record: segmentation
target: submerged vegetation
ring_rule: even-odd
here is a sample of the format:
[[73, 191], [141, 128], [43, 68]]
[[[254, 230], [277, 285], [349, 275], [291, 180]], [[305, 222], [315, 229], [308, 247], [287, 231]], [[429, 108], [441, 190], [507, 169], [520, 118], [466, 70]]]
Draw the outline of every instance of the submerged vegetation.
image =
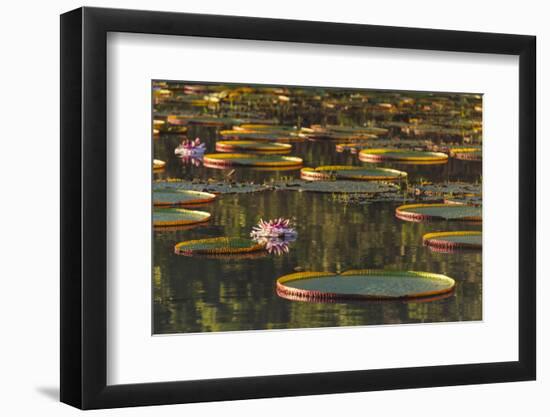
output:
[[153, 85], [153, 136], [154, 314], [154, 333], [163, 333], [468, 320], [481, 320], [481, 175], [482, 145], [481, 96], [474, 94], [378, 91], [313, 87], [279, 87], [155, 81]]

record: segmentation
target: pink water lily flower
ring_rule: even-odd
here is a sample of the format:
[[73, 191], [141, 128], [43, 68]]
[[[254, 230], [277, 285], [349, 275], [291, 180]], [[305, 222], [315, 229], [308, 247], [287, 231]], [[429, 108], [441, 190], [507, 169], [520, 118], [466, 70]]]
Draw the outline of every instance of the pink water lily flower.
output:
[[297, 233], [293, 227], [291, 227], [290, 219], [279, 218], [277, 219], [273, 219], [268, 221], [260, 220], [257, 226], [253, 227], [252, 231], [250, 235], [253, 238], [281, 238], [293, 236], [297, 236]]
[[189, 140], [187, 139], [183, 140], [181, 144], [175, 149], [174, 153], [179, 156], [183, 156], [200, 155], [204, 153], [206, 149], [205, 144], [201, 142], [200, 138], [196, 138], [195, 140]]

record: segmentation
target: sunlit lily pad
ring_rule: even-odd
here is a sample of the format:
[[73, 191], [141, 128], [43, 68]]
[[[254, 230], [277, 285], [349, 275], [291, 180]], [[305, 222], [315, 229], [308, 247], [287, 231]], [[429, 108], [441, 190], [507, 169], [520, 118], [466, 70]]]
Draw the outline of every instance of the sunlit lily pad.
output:
[[265, 244], [261, 244], [247, 238], [231, 237], [218, 237], [216, 238], [211, 238], [187, 241], [181, 242], [175, 245], [174, 250], [176, 254], [189, 256], [198, 255], [228, 255], [241, 254], [260, 251], [265, 251]]
[[205, 222], [209, 220], [211, 215], [207, 212], [183, 209], [181, 208], [158, 208], [153, 210], [153, 225], [155, 228], [160, 227], [167, 227], [191, 225]]
[[153, 161], [153, 169], [155, 169], [156, 170], [165, 168], [166, 164], [166, 162], [161, 160], [155, 159]]
[[290, 132], [264, 131], [257, 132], [241, 131], [229, 130], [231, 131], [221, 131], [220, 134], [224, 139], [249, 140], [256, 141], [281, 142], [303, 142], [305, 139], [305, 135], [299, 134], [291, 134]]
[[403, 149], [393, 149], [379, 148], [377, 149], [364, 149], [359, 152], [359, 160], [367, 162], [379, 162], [390, 161], [420, 163], [436, 163], [440, 162], [443, 163], [448, 160], [448, 156], [444, 153], [407, 150]]
[[396, 208], [396, 216], [402, 220], [413, 221], [440, 220], [453, 220], [476, 221], [482, 221], [482, 211], [481, 207], [455, 204], [412, 204], [410, 205], [404, 205]]
[[451, 278], [444, 275], [426, 272], [406, 271], [374, 270], [368, 269], [364, 270], [352, 270], [339, 274], [320, 272], [302, 272], [286, 275], [277, 279], [277, 293], [282, 297], [294, 300], [308, 301], [327, 300], [405, 300], [432, 297], [452, 292], [455, 286], [455, 281]]
[[315, 181], [320, 180], [340, 179], [357, 180], [365, 180], [372, 181], [383, 180], [390, 181], [402, 179], [406, 177], [408, 173], [392, 169], [380, 168], [368, 168], [352, 166], [321, 166], [316, 168], [302, 168], [301, 173], [301, 178], [305, 180]]
[[178, 190], [173, 188], [157, 189], [153, 193], [153, 202], [155, 207], [186, 205], [193, 205], [209, 203], [215, 199], [216, 195], [211, 193], [187, 190]]
[[438, 232], [425, 234], [423, 237], [423, 244], [432, 248], [439, 249], [446, 251], [450, 251], [456, 249], [482, 249], [482, 232], [476, 231], [453, 231], [451, 232]]
[[216, 154], [205, 154], [203, 161], [205, 166], [214, 167], [240, 166], [257, 167], [285, 167], [298, 166], [302, 165], [303, 161], [301, 158], [292, 156], [270, 155], [260, 155], [236, 153], [220, 153]]
[[431, 142], [427, 140], [400, 140], [381, 139], [365, 142], [360, 142], [340, 143], [336, 145], [336, 152], [343, 152], [348, 151], [355, 154], [364, 149], [383, 148], [391, 148], [417, 150], [426, 150], [431, 144]]
[[285, 143], [265, 142], [246, 140], [235, 140], [231, 141], [218, 141], [216, 144], [216, 150], [222, 152], [239, 152], [246, 151], [262, 153], [287, 153], [292, 149], [292, 145]]

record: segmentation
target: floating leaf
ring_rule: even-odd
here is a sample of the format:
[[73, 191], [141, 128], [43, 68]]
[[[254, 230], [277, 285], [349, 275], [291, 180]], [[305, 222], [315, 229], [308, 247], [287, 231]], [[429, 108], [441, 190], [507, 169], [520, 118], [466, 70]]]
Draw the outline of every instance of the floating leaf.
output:
[[403, 161], [405, 162], [420, 163], [444, 163], [448, 160], [448, 156], [444, 153], [407, 150], [394, 148], [390, 149], [382, 148], [376, 149], [364, 149], [359, 152], [359, 160], [366, 162]]
[[403, 220], [414, 221], [437, 220], [455, 220], [478, 221], [482, 221], [482, 211], [481, 207], [456, 204], [413, 204], [409, 205], [404, 205], [396, 208], [396, 217], [397, 217]]
[[186, 241], [176, 244], [174, 250], [176, 254], [189, 256], [198, 255], [227, 255], [240, 254], [265, 250], [265, 244], [258, 243], [250, 239], [235, 237], [218, 237], [216, 238], [211, 238]]
[[406, 178], [408, 173], [392, 169], [380, 168], [368, 168], [352, 166], [330, 165], [313, 168], [301, 168], [301, 178], [305, 180], [315, 181], [320, 180], [340, 179], [357, 180], [366, 180], [371, 181], [382, 180], [391, 181]]
[[153, 193], [153, 202], [155, 207], [185, 205], [192, 205], [208, 203], [212, 201], [216, 198], [215, 194], [197, 191], [185, 190], [179, 190], [171, 188], [164, 188], [166, 189], [156, 188]]
[[206, 154], [203, 161], [205, 166], [214, 167], [240, 166], [261, 167], [299, 167], [303, 162], [302, 158], [290, 156], [270, 155], [263, 155], [245, 154], [237, 153], [233, 154], [227, 153], [219, 153], [217, 154]]
[[232, 141], [218, 141], [216, 144], [216, 150], [222, 152], [231, 152], [248, 151], [262, 153], [288, 153], [292, 149], [292, 145], [284, 143], [251, 141], [249, 140], [236, 140]]
[[210, 213], [201, 211], [189, 210], [178, 208], [159, 208], [153, 210], [153, 227], [166, 227], [192, 225], [205, 222], [210, 219]]
[[476, 231], [453, 231], [451, 232], [438, 232], [425, 234], [423, 237], [423, 244], [432, 248], [439, 249], [446, 251], [451, 251], [455, 249], [482, 249], [482, 232]]
[[404, 300], [431, 297], [451, 293], [455, 286], [455, 280], [444, 275], [425, 272], [407, 271], [367, 270], [352, 270], [339, 274], [320, 272], [302, 272], [286, 275], [277, 279], [277, 293], [282, 297], [294, 300], [311, 301], [366, 300], [394, 300], [399, 299]]

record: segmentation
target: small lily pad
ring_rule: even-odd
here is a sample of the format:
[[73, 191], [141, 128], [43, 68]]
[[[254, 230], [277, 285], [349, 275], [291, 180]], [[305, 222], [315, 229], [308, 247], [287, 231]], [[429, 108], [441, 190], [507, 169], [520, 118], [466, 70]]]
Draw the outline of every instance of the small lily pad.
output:
[[299, 272], [283, 276], [277, 279], [277, 292], [279, 296], [293, 300], [312, 301], [367, 300], [401, 300], [426, 298], [451, 293], [455, 286], [455, 280], [444, 275], [426, 272], [377, 270], [352, 270], [339, 274], [320, 272]]

